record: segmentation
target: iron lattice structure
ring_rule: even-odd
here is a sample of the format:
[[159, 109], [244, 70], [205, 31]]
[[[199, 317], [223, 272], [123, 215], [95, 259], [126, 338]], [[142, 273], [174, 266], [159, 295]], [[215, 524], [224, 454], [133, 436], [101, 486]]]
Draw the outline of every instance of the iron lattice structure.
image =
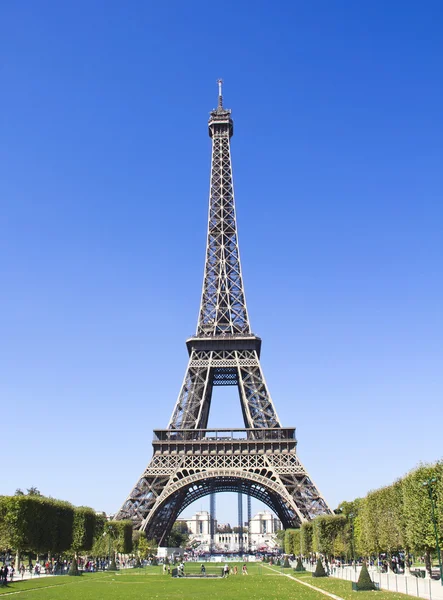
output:
[[[284, 527], [293, 527], [320, 514], [330, 514], [330, 509], [296, 455], [295, 428], [282, 428], [267, 386], [260, 364], [261, 339], [251, 332], [243, 284], [237, 233], [230, 145], [233, 129], [231, 111], [224, 108], [220, 81], [218, 107], [210, 113], [209, 134], [212, 140], [212, 154], [206, 259], [202, 295], [196, 335], [186, 340], [189, 360], [182, 386], [167, 429], [154, 431], [153, 458], [117, 514], [116, 519], [132, 519], [135, 528], [145, 531], [148, 538], [155, 538], [161, 545], [165, 543], [174, 522], [182, 510], [200, 497], [222, 491], [239, 492], [259, 499], [277, 513]], [[245, 429], [225, 430], [207, 430], [213, 387], [218, 385], [233, 385], [238, 387]]]

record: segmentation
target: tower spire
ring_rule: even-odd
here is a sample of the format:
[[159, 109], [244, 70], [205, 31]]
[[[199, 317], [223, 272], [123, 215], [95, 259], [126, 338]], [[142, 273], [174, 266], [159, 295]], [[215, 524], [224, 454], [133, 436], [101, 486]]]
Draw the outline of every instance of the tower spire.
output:
[[218, 87], [218, 107], [219, 109], [223, 109], [223, 104], [222, 87], [223, 81], [222, 79], [218, 79], [217, 81]]

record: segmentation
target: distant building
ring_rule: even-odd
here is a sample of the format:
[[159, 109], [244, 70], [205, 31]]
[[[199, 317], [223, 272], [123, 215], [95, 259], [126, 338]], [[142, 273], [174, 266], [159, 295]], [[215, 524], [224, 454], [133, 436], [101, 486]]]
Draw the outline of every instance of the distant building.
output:
[[[273, 550], [276, 546], [276, 532], [281, 529], [281, 522], [273, 514], [265, 510], [258, 513], [253, 517], [243, 533], [234, 532], [230, 533], [217, 531], [217, 521], [214, 519], [214, 549], [219, 552], [238, 552], [240, 547], [241, 538], [243, 538], [243, 548], [246, 553], [249, 546], [252, 552], [263, 550]], [[209, 551], [211, 539], [211, 518], [208, 511], [199, 511], [188, 519], [179, 519], [179, 521], [186, 523], [190, 536], [190, 543], [196, 550]]]
[[[199, 511], [189, 519], [181, 519], [185, 521], [191, 536], [210, 536], [211, 530], [211, 519], [210, 515], [208, 511]], [[217, 531], [217, 522], [214, 518], [214, 531]]]
[[250, 520], [248, 532], [251, 542], [251, 547], [256, 550], [266, 547], [271, 550], [276, 547], [276, 534], [282, 527], [280, 520], [268, 511], [265, 510], [258, 513]]

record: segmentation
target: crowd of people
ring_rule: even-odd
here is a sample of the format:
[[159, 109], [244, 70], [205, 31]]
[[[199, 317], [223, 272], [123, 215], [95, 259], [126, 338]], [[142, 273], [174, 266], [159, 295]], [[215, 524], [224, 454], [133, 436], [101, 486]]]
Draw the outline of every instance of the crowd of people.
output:
[[[9, 564], [5, 564], [2, 566], [0, 566], [0, 584], [4, 586], [9, 582], [13, 582], [16, 571], [13, 563]], [[21, 563], [18, 569], [18, 572], [22, 580], [27, 570], [30, 575], [40, 575], [41, 571], [41, 566], [39, 562], [36, 562], [36, 564], [29, 563], [27, 569], [23, 563]]]
[[[7, 564], [0, 565], [0, 585], [5, 586], [8, 582], [12, 582], [17, 575], [23, 580], [26, 574], [31, 577], [40, 576], [41, 574], [50, 575], [60, 575], [67, 574], [71, 566], [71, 561], [66, 560], [54, 560], [41, 563], [37, 560], [34, 565], [31, 560], [28, 565], [21, 563], [16, 572], [15, 566], [13, 561]], [[79, 566], [81, 570], [92, 572], [106, 570], [109, 566], [109, 559], [100, 559], [84, 561], [80, 559]], [[124, 567], [126, 563], [122, 562], [119, 566]]]
[[0, 567], [0, 585], [4, 586], [7, 585], [8, 579], [9, 577], [9, 581], [13, 581], [13, 579], [15, 571], [14, 567], [11, 565], [5, 565]]

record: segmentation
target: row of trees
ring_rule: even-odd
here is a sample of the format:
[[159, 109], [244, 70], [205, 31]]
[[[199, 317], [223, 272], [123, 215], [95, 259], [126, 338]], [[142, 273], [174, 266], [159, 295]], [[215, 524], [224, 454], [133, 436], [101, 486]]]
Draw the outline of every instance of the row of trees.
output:
[[75, 507], [67, 502], [29, 493], [28, 495], [20, 494], [13, 496], [0, 496], [0, 550], [16, 551], [18, 561], [20, 555], [30, 553], [41, 555], [66, 555], [76, 556], [80, 553], [89, 553], [94, 556], [107, 556], [111, 547], [116, 552], [129, 553], [132, 549], [132, 523], [128, 521], [107, 521], [104, 515], [97, 514], [89, 507]]
[[443, 541], [443, 461], [432, 465], [422, 465], [391, 485], [368, 493], [366, 497], [340, 504], [334, 515], [318, 517], [309, 522], [303, 523], [301, 529], [289, 530], [285, 531], [284, 548], [286, 553], [305, 554], [318, 551], [328, 557], [376, 556], [382, 553], [392, 554], [401, 551], [425, 556], [428, 568], [430, 568], [431, 556], [436, 550], [436, 540], [432, 510], [431, 493], [434, 506], [434, 515], [439, 536]]

